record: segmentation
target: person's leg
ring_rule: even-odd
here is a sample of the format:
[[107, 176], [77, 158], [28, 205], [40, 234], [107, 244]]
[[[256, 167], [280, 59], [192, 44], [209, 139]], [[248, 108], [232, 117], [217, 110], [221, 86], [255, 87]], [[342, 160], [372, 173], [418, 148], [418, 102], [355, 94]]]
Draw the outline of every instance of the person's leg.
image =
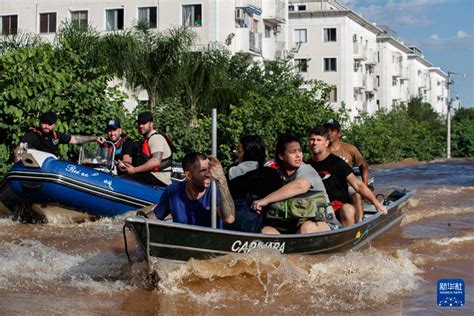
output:
[[266, 227], [263, 227], [261, 231], [263, 235], [264, 234], [280, 234], [280, 232], [276, 229], [274, 227], [268, 226], [264, 226]]
[[303, 233], [301, 234], [308, 233], [313, 233], [318, 232], [329, 231], [330, 229], [329, 225], [322, 221], [312, 222], [314, 221], [306, 220], [300, 227], [298, 231], [298, 233]]
[[336, 214], [339, 221], [344, 227], [354, 225], [355, 223], [355, 209], [353, 205], [348, 203], [345, 203], [337, 212]]

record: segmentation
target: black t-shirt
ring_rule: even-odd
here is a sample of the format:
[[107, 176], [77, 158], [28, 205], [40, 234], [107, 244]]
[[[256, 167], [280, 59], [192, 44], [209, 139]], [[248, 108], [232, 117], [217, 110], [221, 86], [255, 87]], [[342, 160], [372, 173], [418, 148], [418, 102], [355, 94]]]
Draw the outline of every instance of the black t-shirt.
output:
[[121, 146], [121, 148], [116, 148], [115, 153], [115, 161], [122, 160], [124, 155], [128, 155], [134, 159], [136, 155], [137, 147], [134, 141], [133, 141], [128, 137], [122, 137], [125, 138]]
[[29, 148], [38, 150], [50, 153], [58, 156], [58, 144], [68, 144], [71, 139], [71, 135], [66, 134], [59, 132], [52, 132], [48, 134], [39, 133], [29, 130], [31, 131], [26, 132], [21, 139], [20, 142], [27, 143]]
[[320, 176], [326, 189], [328, 195], [331, 202], [337, 200], [343, 203], [350, 203], [350, 197], [348, 191], [347, 177], [352, 173], [352, 168], [343, 160], [333, 154], [329, 154], [323, 161], [315, 161], [311, 159], [307, 163], [311, 165], [316, 170]]
[[263, 168], [250, 171], [229, 181], [228, 181], [230, 193], [234, 199], [244, 198], [250, 193], [255, 199], [260, 199], [277, 190], [284, 185], [283, 181], [276, 170], [268, 167], [263, 167]]

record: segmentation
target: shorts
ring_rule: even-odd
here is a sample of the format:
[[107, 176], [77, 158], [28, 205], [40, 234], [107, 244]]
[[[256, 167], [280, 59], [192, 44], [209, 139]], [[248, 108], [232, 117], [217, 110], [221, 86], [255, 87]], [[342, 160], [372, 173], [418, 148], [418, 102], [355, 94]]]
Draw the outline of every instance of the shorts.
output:
[[333, 210], [336, 214], [345, 203], [342, 202], [337, 200], [333, 200], [331, 203], [331, 205], [333, 209]]

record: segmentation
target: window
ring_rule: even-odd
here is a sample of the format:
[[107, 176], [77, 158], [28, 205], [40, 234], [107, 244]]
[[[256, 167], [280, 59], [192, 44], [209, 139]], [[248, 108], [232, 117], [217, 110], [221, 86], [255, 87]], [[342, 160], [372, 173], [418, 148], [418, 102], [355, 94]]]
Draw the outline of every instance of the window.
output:
[[396, 86], [397, 84], [397, 77], [393, 76], [392, 79], [392, 86]]
[[377, 62], [380, 63], [380, 51], [377, 51]]
[[308, 70], [308, 59], [295, 59], [296, 67], [298, 72], [301, 73], [306, 73]]
[[335, 72], [337, 71], [336, 62], [336, 58], [324, 58], [324, 71], [327, 72]]
[[71, 22], [77, 26], [79, 28], [83, 29], [87, 29], [88, 25], [88, 11], [71, 11]]
[[271, 36], [271, 32], [272, 28], [270, 26], [266, 25], [265, 26], [265, 38], [270, 38]]
[[377, 110], [380, 110], [380, 100], [378, 99], [376, 100]]
[[329, 102], [334, 103], [338, 102], [337, 101], [337, 87], [334, 87], [331, 91], [329, 95]]
[[324, 42], [336, 42], [336, 28], [325, 28], [324, 31]]
[[377, 74], [376, 79], [377, 87], [380, 87], [380, 76], [378, 75]]
[[305, 29], [295, 29], [294, 32], [294, 42], [297, 43], [306, 43], [307, 41], [307, 30]]
[[1, 16], [0, 19], [0, 35], [4, 35], [17, 34], [18, 24], [18, 16], [16, 15], [11, 15], [9, 16]]
[[56, 13], [44, 13], [40, 14], [40, 33], [55, 33], [56, 31]]
[[182, 25], [189, 27], [201, 27], [202, 25], [202, 6], [203, 5], [200, 4], [196, 5], [183, 5], [182, 8]]
[[106, 30], [109, 31], [123, 30], [124, 28], [124, 9], [109, 9], [111, 10], [106, 10]]
[[358, 72], [361, 67], [361, 63], [357, 61], [354, 61], [354, 72]]
[[150, 28], [157, 28], [157, 7], [145, 7], [141, 8], [138, 8], [138, 21], [141, 22], [146, 22]]
[[295, 11], [295, 9], [294, 5], [289, 5], [288, 7], [288, 11], [291, 12]]
[[306, 5], [297, 5], [298, 11], [306, 11]]

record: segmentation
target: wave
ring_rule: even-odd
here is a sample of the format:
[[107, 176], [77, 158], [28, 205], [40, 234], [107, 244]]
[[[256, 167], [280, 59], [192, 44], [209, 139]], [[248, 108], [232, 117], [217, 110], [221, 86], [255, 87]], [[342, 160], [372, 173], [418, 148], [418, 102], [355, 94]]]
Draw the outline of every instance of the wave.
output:
[[403, 226], [422, 220], [429, 218], [441, 216], [451, 216], [463, 214], [474, 214], [474, 207], [471, 206], [467, 207], [451, 207], [441, 206], [435, 209], [430, 208], [428, 209], [422, 208], [410, 210], [404, 214], [406, 214], [400, 226]]
[[[257, 251], [244, 255], [233, 254], [209, 260], [192, 260], [184, 264], [170, 264], [165, 261], [155, 263], [161, 279], [157, 285], [160, 293], [174, 295], [185, 295], [200, 303], [215, 302], [233, 296], [229, 293], [240, 287], [244, 288], [236, 291], [240, 300], [244, 300], [253, 305], [261, 303], [270, 304], [277, 302], [279, 306], [286, 306], [286, 311], [295, 311], [301, 308], [309, 308], [306, 312], [314, 312], [315, 308], [331, 311], [337, 310], [350, 311], [355, 306], [375, 307], [392, 296], [406, 294], [418, 288], [422, 278], [418, 276], [422, 271], [413, 264], [412, 254], [408, 251], [397, 251], [393, 253], [387, 253], [371, 248], [361, 252], [349, 252], [343, 255], [323, 256], [285, 256], [271, 250]], [[302, 300], [291, 300], [292, 297], [307, 297], [302, 307]], [[242, 278], [246, 279], [242, 284], [238, 281]]]

